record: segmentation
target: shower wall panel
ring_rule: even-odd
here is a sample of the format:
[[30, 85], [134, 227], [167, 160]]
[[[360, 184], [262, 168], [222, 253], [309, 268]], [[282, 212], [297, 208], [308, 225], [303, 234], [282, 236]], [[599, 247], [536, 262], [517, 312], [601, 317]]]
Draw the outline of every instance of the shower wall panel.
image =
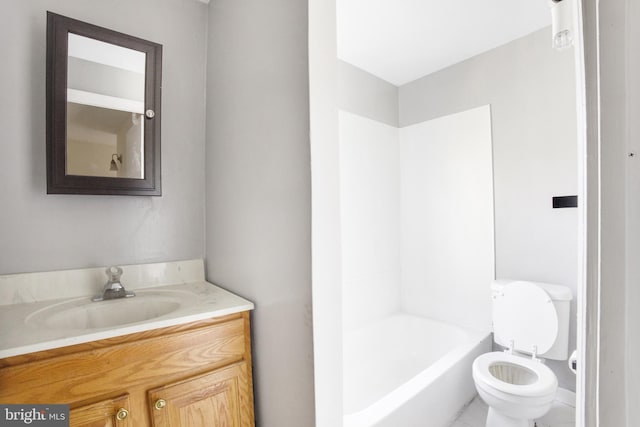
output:
[[341, 111], [339, 117], [340, 155], [340, 189], [342, 250], [343, 328], [347, 329], [397, 311], [400, 305], [399, 279], [400, 275], [400, 238], [399, 159], [398, 128], [347, 112]]
[[462, 326], [490, 331], [490, 283], [494, 277], [494, 227], [491, 117], [490, 105], [482, 107], [420, 123], [400, 129], [401, 253], [401, 294], [402, 308], [406, 311]]

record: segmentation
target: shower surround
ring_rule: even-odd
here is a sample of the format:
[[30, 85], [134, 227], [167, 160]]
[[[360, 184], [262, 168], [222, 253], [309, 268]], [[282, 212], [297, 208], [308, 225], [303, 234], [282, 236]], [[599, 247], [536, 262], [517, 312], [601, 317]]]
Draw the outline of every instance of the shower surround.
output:
[[[493, 183], [490, 105], [401, 128], [397, 128], [344, 111], [340, 111], [340, 189], [342, 250], [343, 354], [344, 427], [390, 425], [400, 421], [407, 426], [424, 424], [424, 407], [439, 408], [438, 417], [429, 417], [433, 427], [447, 424], [475, 394], [469, 368], [474, 356], [490, 349], [490, 283], [494, 277]], [[361, 380], [381, 371], [405, 373], [378, 383], [373, 394], [364, 392], [373, 389]], [[365, 354], [377, 363], [367, 375], [356, 362]], [[354, 405], [352, 397], [362, 394], [370, 394], [371, 398]], [[398, 370], [397, 366], [412, 366], [411, 373]], [[397, 342], [385, 342], [384, 336], [397, 338]], [[385, 329], [386, 335], [371, 332]]]

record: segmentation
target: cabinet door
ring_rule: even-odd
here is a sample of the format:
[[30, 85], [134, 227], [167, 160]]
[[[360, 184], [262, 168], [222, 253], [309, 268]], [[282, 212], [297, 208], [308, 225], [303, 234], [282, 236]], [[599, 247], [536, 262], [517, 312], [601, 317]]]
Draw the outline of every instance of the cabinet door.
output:
[[130, 407], [128, 394], [116, 398], [100, 401], [92, 404], [79, 407], [70, 410], [70, 427], [133, 427], [133, 424], [129, 422], [131, 418], [128, 412]]
[[253, 427], [253, 420], [252, 393], [247, 373], [246, 361], [242, 361], [214, 371], [176, 383], [168, 385], [149, 391], [149, 402], [152, 414], [152, 422], [154, 427]]

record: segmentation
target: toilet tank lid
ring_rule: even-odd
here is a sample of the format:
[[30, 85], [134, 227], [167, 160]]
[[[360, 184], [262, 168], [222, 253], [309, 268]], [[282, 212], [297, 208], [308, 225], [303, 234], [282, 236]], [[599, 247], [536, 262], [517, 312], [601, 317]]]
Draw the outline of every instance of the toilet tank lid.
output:
[[499, 291], [503, 289], [507, 284], [515, 282], [526, 282], [531, 283], [540, 287], [546, 291], [553, 300], [560, 301], [568, 301], [572, 300], [573, 296], [570, 288], [566, 286], [560, 285], [537, 282], [533, 282], [520, 280], [494, 280], [491, 285], [492, 291]]

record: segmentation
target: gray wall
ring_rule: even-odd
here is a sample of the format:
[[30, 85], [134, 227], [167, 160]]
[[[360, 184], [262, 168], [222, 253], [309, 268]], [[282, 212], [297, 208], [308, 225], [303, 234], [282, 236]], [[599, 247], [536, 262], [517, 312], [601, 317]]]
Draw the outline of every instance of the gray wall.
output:
[[[400, 87], [399, 91], [400, 127], [491, 103], [494, 165], [496, 275], [497, 279], [522, 279], [567, 285], [573, 293], [570, 349], [576, 348], [576, 305], [578, 270], [578, 209], [552, 209], [552, 197], [578, 194], [578, 165], [574, 56], [572, 50], [557, 52], [551, 48], [550, 30], [546, 28], [515, 41]], [[562, 362], [549, 361], [550, 366], [556, 371], [561, 386], [575, 390], [575, 377]]]
[[[637, 195], [640, 189], [636, 180], [638, 168], [638, 158], [631, 158], [626, 154], [638, 144], [629, 137], [637, 137], [637, 117], [630, 116], [631, 111], [638, 111], [637, 84], [637, 54], [631, 49], [637, 46], [631, 23], [633, 18], [638, 16], [635, 7], [633, 16], [629, 14], [629, 6], [634, 2], [623, 0], [613, 0], [596, 4], [599, 15], [599, 80], [600, 169], [599, 173], [600, 195], [600, 227], [599, 232], [600, 266], [599, 373], [599, 417], [601, 426], [637, 426], [638, 400], [630, 400], [637, 392], [637, 385], [632, 381], [639, 376], [632, 366], [637, 363], [638, 354], [633, 352], [636, 341], [629, 338], [638, 333], [638, 323], [631, 323], [638, 311], [637, 288], [637, 255], [638, 219], [627, 215], [637, 210]], [[591, 195], [596, 197], [595, 191], [591, 190]]]
[[262, 427], [301, 427], [314, 425], [313, 360], [311, 313], [310, 167], [307, 23], [307, 2], [292, 0], [261, 1], [257, 0], [212, 0], [209, 7], [206, 175], [207, 231], [207, 279], [250, 299], [257, 305], [253, 314], [254, 378], [257, 424]]
[[[640, 120], [634, 119], [629, 122], [630, 130], [627, 150], [637, 155], [624, 158], [628, 161], [627, 172], [627, 215], [628, 227], [626, 231], [628, 237], [627, 288], [627, 353], [626, 358], [628, 370], [626, 374], [629, 379], [627, 402], [627, 421], [636, 420], [637, 408], [630, 402], [640, 402], [640, 366], [636, 363], [638, 354], [640, 354], [640, 325], [640, 273], [640, 245]], [[640, 64], [640, 24], [640, 3], [629, 0], [626, 12], [630, 17], [629, 21], [637, 24], [628, 26], [629, 54], [627, 73], [632, 77], [629, 81], [628, 95], [630, 100], [629, 105], [629, 117], [635, 118], [640, 117]]]
[[[11, 0], [2, 2], [3, 23], [0, 27], [0, 39], [5, 41], [0, 49], [3, 65], [0, 71], [0, 140], [2, 144], [2, 164], [0, 171], [0, 274], [23, 272], [197, 258], [204, 256], [204, 158], [206, 5], [192, 0], [33, 0], [27, 1]], [[45, 138], [45, 63], [47, 10], [157, 42], [163, 45], [162, 197], [86, 196], [46, 195]]]
[[[0, 274], [204, 257], [207, 239], [207, 278], [256, 302], [253, 319], [256, 410], [259, 426], [297, 427], [314, 425], [311, 311], [309, 125], [306, 3], [284, 0], [274, 2], [213, 0], [209, 6], [194, 0], [31, 0], [27, 2], [13, 0], [3, 3], [2, 12], [6, 19], [0, 30], [3, 43], [0, 54], [9, 59], [0, 72], [0, 135], [3, 165], [0, 169]], [[47, 10], [157, 42], [163, 45], [162, 197], [70, 196], [46, 194], [45, 143], [45, 59]]]

